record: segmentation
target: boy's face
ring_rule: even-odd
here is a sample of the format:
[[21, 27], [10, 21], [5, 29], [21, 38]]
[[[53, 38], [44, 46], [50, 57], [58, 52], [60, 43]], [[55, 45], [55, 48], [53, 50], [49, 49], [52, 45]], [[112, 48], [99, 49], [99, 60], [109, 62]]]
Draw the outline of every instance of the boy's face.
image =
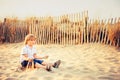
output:
[[36, 40], [34, 39], [32, 39], [28, 41], [27, 44], [31, 46], [33, 46], [35, 44]]

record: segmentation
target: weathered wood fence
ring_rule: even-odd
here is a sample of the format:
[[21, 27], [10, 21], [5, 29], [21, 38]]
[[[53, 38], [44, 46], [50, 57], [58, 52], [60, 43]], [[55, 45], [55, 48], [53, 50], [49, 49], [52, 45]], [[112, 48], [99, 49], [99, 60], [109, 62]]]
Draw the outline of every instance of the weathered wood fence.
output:
[[[4, 26], [7, 25], [9, 29], [8, 30], [10, 31], [5, 31], [7, 32], [6, 34], [11, 34], [10, 36], [10, 40], [7, 42], [19, 42], [24, 40], [25, 35], [26, 35], [29, 33], [35, 34], [35, 35], [37, 38], [37, 43], [40, 44], [55, 44], [68, 45], [79, 44], [95, 42], [107, 44], [116, 46], [120, 47], [120, 18], [113, 18], [106, 20], [108, 19], [103, 20], [95, 19], [93, 20], [89, 19], [87, 10], [86, 12], [74, 14], [69, 14], [56, 17], [49, 16], [45, 17], [32, 17], [27, 19], [23, 21], [15, 19], [11, 20], [7, 20], [0, 24], [0, 26]], [[0, 35], [1, 39], [0, 40], [4, 39], [3, 35]], [[1, 31], [3, 27], [0, 27], [0, 29]], [[5, 36], [5, 32], [4, 32], [4, 36]], [[8, 41], [8, 38], [7, 39]]]
[[14, 18], [10, 19], [12, 18], [8, 19], [10, 18], [6, 18], [5, 17], [4, 22], [0, 22], [0, 43], [6, 42], [9, 43], [19, 42], [23, 41], [25, 37], [29, 32], [29, 26], [28, 26], [26, 21], [19, 20], [16, 18]]

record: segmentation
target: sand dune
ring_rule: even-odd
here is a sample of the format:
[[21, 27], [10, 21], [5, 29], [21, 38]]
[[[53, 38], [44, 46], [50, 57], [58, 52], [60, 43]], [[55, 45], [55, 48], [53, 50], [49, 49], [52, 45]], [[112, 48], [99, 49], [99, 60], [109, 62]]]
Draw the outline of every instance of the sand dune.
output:
[[60, 69], [53, 69], [53, 71], [52, 72], [48, 72], [42, 69], [37, 69], [29, 71], [24, 71], [20, 72], [16, 71], [17, 67], [20, 66], [19, 60], [19, 56], [23, 43], [16, 43], [12, 44], [1, 44], [0, 47], [0, 80], [120, 80], [120, 49], [106, 45], [95, 43], [86, 44], [80, 45], [63, 45], [65, 46], [59, 45], [37, 45], [38, 52], [42, 52], [43, 53], [38, 55], [49, 55], [49, 58], [45, 60], [48, 61], [53, 62], [59, 59], [63, 60], [62, 61], [62, 63], [59, 68]]

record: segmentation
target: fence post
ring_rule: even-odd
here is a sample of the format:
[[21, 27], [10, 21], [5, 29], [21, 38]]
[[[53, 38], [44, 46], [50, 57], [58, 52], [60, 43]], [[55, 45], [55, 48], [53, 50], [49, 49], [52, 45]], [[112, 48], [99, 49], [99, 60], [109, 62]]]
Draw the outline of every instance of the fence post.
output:
[[105, 33], [105, 31], [106, 27], [105, 29], [106, 25], [106, 20], [103, 21], [102, 19], [102, 27], [101, 25], [102, 29], [102, 36], [101, 43], [104, 43]]
[[89, 19], [88, 16], [88, 11], [86, 11], [85, 16], [85, 20], [86, 30], [86, 34], [87, 38], [86, 36], [87, 40], [87, 44], [89, 41], [89, 32], [88, 19]]
[[82, 18], [81, 16], [82, 21], [81, 30], [81, 44], [83, 44], [84, 36], [84, 24], [83, 19], [84, 21], [83, 16], [83, 11], [82, 14]]

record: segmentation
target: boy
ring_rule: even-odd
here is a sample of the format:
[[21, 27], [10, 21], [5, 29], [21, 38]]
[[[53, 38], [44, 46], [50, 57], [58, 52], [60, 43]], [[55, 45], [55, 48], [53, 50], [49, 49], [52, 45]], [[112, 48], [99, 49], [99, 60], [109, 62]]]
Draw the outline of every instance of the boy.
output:
[[37, 52], [35, 47], [34, 46], [36, 38], [35, 37], [33, 34], [28, 34], [25, 38], [25, 42], [24, 40], [25, 45], [22, 49], [21, 55], [20, 58], [21, 64], [23, 68], [26, 68], [28, 63], [28, 62], [32, 62], [33, 61], [35, 66], [33, 67], [38, 68], [42, 68], [48, 70], [46, 71], [51, 71], [51, 67], [58, 68], [61, 62], [60, 60], [56, 61], [56, 62], [51, 64], [46, 62], [40, 59], [45, 59], [49, 57], [47, 56], [41, 57], [36, 54], [36, 52]]

